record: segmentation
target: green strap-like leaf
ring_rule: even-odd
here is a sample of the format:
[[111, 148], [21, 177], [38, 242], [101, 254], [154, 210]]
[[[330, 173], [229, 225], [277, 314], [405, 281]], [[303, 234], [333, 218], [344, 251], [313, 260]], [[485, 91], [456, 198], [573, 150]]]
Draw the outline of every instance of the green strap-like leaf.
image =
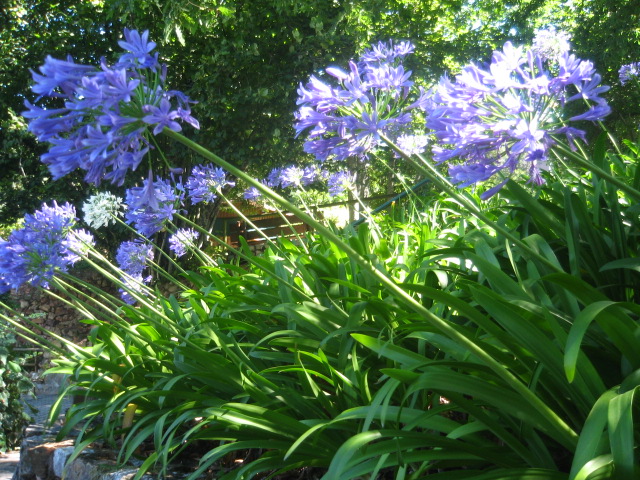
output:
[[615, 469], [616, 478], [621, 479], [627, 479], [638, 478], [638, 474], [640, 470], [636, 464], [634, 456], [634, 452], [636, 445], [634, 438], [633, 403], [637, 388], [616, 396], [609, 402], [608, 417], [608, 426], [610, 443]]
[[565, 349], [564, 362], [565, 373], [569, 382], [574, 380], [580, 347], [585, 334], [591, 324], [601, 312], [617, 302], [610, 301], [598, 301], [589, 305], [578, 314], [575, 318], [572, 326], [569, 332]]
[[595, 470], [596, 464], [600, 465], [602, 461], [592, 463], [600, 453], [604, 452], [606, 445], [606, 437], [602, 436], [608, 420], [608, 411], [610, 400], [617, 395], [617, 387], [606, 392], [597, 400], [588, 416], [580, 434], [569, 476], [570, 480], [586, 479], [589, 473]]

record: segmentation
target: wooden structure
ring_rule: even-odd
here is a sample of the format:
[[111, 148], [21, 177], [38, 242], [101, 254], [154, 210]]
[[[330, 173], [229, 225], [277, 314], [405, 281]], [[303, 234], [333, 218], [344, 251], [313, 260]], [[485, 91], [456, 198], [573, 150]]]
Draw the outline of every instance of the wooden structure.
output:
[[[236, 208], [243, 211], [246, 217], [239, 217], [234, 211], [224, 210], [219, 211], [213, 232], [227, 244], [235, 248], [239, 247], [239, 237], [243, 237], [254, 250], [259, 250], [268, 239], [273, 240], [279, 237], [283, 237], [295, 240], [296, 236], [312, 230], [312, 228], [291, 212], [269, 212], [261, 211], [257, 208], [238, 204]], [[320, 205], [314, 205], [310, 213], [314, 218], [321, 220], [328, 208], [337, 207], [343, 207], [345, 211], [351, 218], [350, 223], [355, 226], [364, 219], [353, 221], [354, 207], [358, 208], [358, 202], [352, 200]], [[369, 207], [378, 209], [385, 208], [401, 196], [395, 195], [378, 195], [364, 200]]]
[[229, 245], [235, 248], [239, 246], [239, 237], [242, 236], [250, 246], [261, 247], [268, 239], [273, 240], [280, 237], [295, 239], [296, 235], [302, 234], [312, 229], [309, 226], [296, 216], [289, 212], [282, 212], [282, 214], [274, 213], [248, 216], [246, 220], [238, 217], [218, 219], [222, 222], [220, 236]]

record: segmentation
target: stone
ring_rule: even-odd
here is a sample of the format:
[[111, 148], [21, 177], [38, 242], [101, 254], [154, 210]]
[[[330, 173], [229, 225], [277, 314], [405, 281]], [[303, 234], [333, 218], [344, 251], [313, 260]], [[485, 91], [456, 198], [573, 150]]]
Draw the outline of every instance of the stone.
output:
[[52, 458], [56, 449], [68, 447], [73, 448], [73, 440], [67, 440], [60, 442], [53, 442], [48, 435], [36, 435], [25, 439], [21, 447], [20, 458], [20, 464], [14, 478], [17, 480], [51, 480], [55, 479], [52, 469], [53, 462]]
[[[107, 449], [94, 449], [88, 448], [70, 462], [67, 462], [74, 450], [74, 441], [70, 439], [58, 442], [52, 441], [53, 433], [42, 430], [34, 429], [25, 433], [30, 436], [24, 438], [20, 454], [20, 462], [12, 480], [132, 480], [138, 471], [137, 467], [129, 466], [123, 467], [118, 465], [115, 452]], [[171, 471], [165, 476], [166, 480], [183, 480], [189, 475], [189, 471]], [[141, 480], [156, 480], [155, 475], [145, 474]]]
[[104, 474], [108, 474], [118, 469], [114, 457], [110, 452], [98, 450], [98, 451], [85, 451], [65, 467], [64, 474], [65, 480], [101, 480]]
[[63, 478], [64, 468], [67, 460], [72, 454], [74, 450], [74, 446], [69, 446], [65, 447], [62, 447], [55, 449], [51, 458], [51, 466], [50, 470], [55, 477]]

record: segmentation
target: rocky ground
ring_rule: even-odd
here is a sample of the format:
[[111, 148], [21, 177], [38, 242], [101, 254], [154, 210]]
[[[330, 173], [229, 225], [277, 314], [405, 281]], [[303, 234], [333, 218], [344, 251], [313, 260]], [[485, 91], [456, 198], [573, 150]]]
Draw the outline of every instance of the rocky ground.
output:
[[5, 453], [0, 453], [0, 480], [11, 480], [16, 469], [19, 461], [19, 450], [15, 450]]
[[[52, 376], [45, 381], [36, 384], [35, 396], [31, 396], [27, 399], [30, 405], [37, 409], [30, 429], [43, 429], [51, 407], [57, 398], [57, 393], [60, 387], [59, 383], [60, 379]], [[11, 480], [18, 464], [20, 454], [19, 449], [0, 454], [0, 480]], [[63, 411], [67, 409], [63, 407]]]

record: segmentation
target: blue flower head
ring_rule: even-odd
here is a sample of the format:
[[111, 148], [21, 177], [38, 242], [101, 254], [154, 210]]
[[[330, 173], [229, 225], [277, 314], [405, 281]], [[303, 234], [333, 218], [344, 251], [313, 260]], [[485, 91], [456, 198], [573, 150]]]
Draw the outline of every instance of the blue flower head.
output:
[[213, 202], [224, 188], [236, 186], [234, 182], [227, 179], [227, 173], [221, 168], [215, 167], [211, 164], [202, 166], [201, 165], [194, 167], [190, 176], [187, 181], [186, 186], [192, 203], [196, 204], [200, 202]]
[[47, 56], [39, 73], [31, 72], [35, 83], [31, 90], [40, 97], [49, 97], [62, 104], [60, 108], [42, 108], [25, 101], [27, 109], [22, 115], [29, 120], [29, 129], [39, 140], [50, 144], [50, 149], [41, 157], [56, 180], [79, 168], [85, 171], [85, 180], [97, 185], [104, 179], [121, 186], [128, 171], [136, 169], [150, 148], [149, 136], [158, 134], [165, 128], [177, 131], [181, 130], [180, 121], [199, 129], [198, 121], [192, 117], [190, 106], [193, 102], [181, 92], [166, 89], [166, 67], [158, 64], [158, 53], [152, 53], [156, 44], [148, 40], [148, 32], [124, 29], [125, 40], [118, 42], [125, 51], [112, 67], [102, 60], [99, 66], [77, 64], [71, 58], [60, 60]]
[[177, 257], [180, 257], [185, 255], [189, 249], [194, 248], [195, 244], [195, 240], [199, 237], [199, 233], [192, 229], [179, 229], [174, 234], [169, 237], [169, 249], [174, 252]]
[[184, 189], [181, 184], [172, 185], [169, 181], [159, 178], [154, 182], [150, 173], [149, 178], [145, 180], [142, 187], [134, 187], [127, 190], [125, 202], [128, 207], [125, 217], [127, 223], [132, 224], [140, 234], [148, 238], [163, 229], [167, 221], [172, 220], [174, 215], [179, 211], [184, 199]]
[[154, 257], [153, 247], [151, 244], [138, 240], [133, 241], [124, 241], [119, 247], [116, 254], [116, 260], [120, 269], [127, 274], [134, 277], [142, 274]]
[[0, 238], [0, 291], [5, 291], [11, 288], [16, 289], [25, 283], [46, 287], [57, 272], [64, 272], [84, 256], [94, 243], [92, 236], [83, 230], [75, 230], [77, 220], [74, 207], [67, 203], [60, 205], [53, 201], [52, 205], [43, 204], [40, 210], [25, 216], [24, 225], [11, 233], [6, 240]]
[[328, 187], [328, 191], [330, 196], [334, 197], [339, 195], [346, 191], [352, 190], [355, 185], [355, 179], [353, 175], [348, 172], [343, 170], [330, 175], [327, 181]]
[[629, 82], [636, 80], [637, 81], [640, 74], [640, 62], [632, 62], [632, 63], [624, 65], [619, 69], [619, 79], [621, 84], [624, 85]]
[[412, 72], [405, 70], [402, 64], [404, 57], [412, 53], [414, 46], [408, 42], [395, 43], [391, 41], [386, 43], [380, 42], [364, 52], [359, 61], [351, 61], [346, 71], [336, 67], [326, 68], [327, 82], [313, 75], [308, 83], [299, 87], [298, 111], [295, 124], [296, 136], [306, 132], [307, 138], [304, 147], [305, 152], [313, 154], [320, 162], [331, 158], [342, 160], [351, 157], [366, 159], [369, 153], [381, 146], [380, 134], [394, 136], [412, 121], [413, 109], [424, 107], [424, 102], [412, 99], [413, 83], [410, 79]]
[[124, 288], [119, 289], [122, 299], [127, 303], [134, 304], [137, 300], [132, 294], [145, 295], [145, 285], [151, 282], [151, 276], [143, 274], [153, 260], [154, 256], [153, 246], [151, 244], [138, 240], [133, 241], [125, 241], [119, 247], [116, 254], [116, 261], [123, 273], [121, 280]]
[[253, 187], [248, 187], [243, 194], [243, 198], [244, 198], [251, 201], [259, 199], [262, 195], [260, 191], [255, 187], [251, 186]]
[[[563, 49], [557, 57], [543, 58], [534, 50], [526, 50], [507, 42], [502, 50], [494, 52], [491, 64], [485, 69], [472, 65], [466, 66], [454, 80], [444, 77], [435, 91], [432, 107], [427, 118], [427, 127], [432, 129], [438, 142], [432, 148], [434, 160], [439, 163], [448, 163], [451, 180], [463, 186], [471, 185], [490, 180], [494, 186], [482, 195], [486, 198], [494, 194], [512, 177], [525, 177], [529, 183], [544, 184], [543, 172], [549, 169], [549, 152], [564, 137], [571, 148], [575, 148], [575, 138], [584, 139], [584, 131], [566, 124], [582, 120], [599, 121], [611, 111], [602, 95], [609, 87], [600, 85], [601, 77], [596, 72], [591, 62], [580, 60]], [[588, 108], [584, 113], [566, 118], [564, 106], [577, 100]]]

